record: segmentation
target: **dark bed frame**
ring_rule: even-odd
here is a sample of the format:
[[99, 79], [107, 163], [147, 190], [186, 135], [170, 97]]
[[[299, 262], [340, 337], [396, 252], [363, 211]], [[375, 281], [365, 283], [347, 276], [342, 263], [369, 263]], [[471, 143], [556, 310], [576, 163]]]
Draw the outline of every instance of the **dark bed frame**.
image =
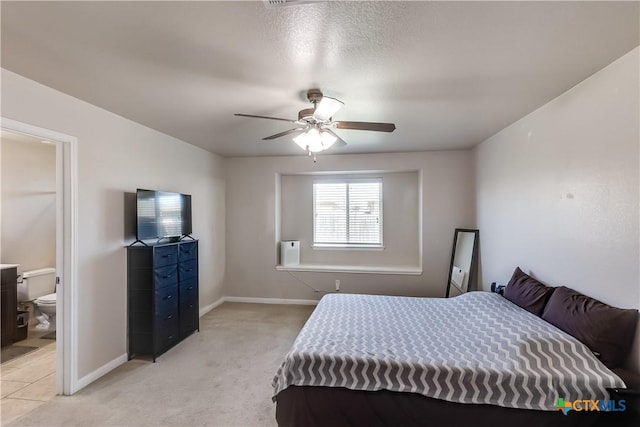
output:
[[[429, 426], [464, 427], [494, 427], [498, 426], [531, 427], [577, 426], [588, 427], [640, 426], [640, 415], [631, 404], [625, 412], [570, 412], [565, 416], [559, 412], [506, 408], [492, 405], [455, 403], [406, 392], [376, 391], [363, 391], [332, 387], [291, 386], [277, 394], [276, 419], [280, 427], [353, 427], [357, 426], [376, 427], [390, 426], [407, 427]], [[627, 371], [615, 370], [623, 379], [629, 388], [640, 385], [639, 377]]]

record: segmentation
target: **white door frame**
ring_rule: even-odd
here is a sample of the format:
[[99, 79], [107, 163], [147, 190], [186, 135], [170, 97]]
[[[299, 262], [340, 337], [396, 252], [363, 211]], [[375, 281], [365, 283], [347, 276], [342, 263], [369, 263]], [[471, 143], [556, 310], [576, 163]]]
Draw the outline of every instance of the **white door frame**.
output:
[[70, 395], [77, 391], [78, 344], [77, 301], [77, 148], [77, 138], [51, 130], [31, 125], [0, 116], [0, 127], [4, 130], [56, 143], [56, 269], [61, 283], [57, 289], [57, 309], [56, 324], [57, 336], [56, 357], [56, 381], [58, 394]]

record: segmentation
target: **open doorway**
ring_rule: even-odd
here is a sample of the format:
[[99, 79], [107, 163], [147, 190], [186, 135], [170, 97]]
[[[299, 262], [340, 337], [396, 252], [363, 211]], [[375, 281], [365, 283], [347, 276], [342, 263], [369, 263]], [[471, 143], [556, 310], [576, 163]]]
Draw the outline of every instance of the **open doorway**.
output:
[[57, 197], [56, 144], [51, 142], [2, 129], [0, 136], [1, 182], [0, 261], [2, 268], [2, 329], [1, 366], [2, 406], [3, 412], [13, 413], [28, 402], [33, 406], [51, 399], [56, 393], [56, 327], [58, 311], [56, 301], [57, 259], [64, 254], [57, 254]]
[[[17, 312], [16, 327], [24, 326], [27, 316], [31, 318], [25, 342], [29, 348], [35, 346], [29, 337], [29, 332], [33, 330], [31, 339], [54, 341], [55, 352], [48, 358], [55, 359], [55, 379], [49, 379], [55, 394], [71, 395], [77, 390], [76, 299], [76, 182], [76, 159], [77, 141], [74, 137], [2, 117], [1, 124], [3, 146], [6, 138], [15, 149], [17, 143], [26, 144], [20, 147], [21, 155], [33, 155], [32, 159], [39, 158], [38, 162], [44, 162], [47, 157], [53, 159], [54, 165], [39, 164], [45, 169], [51, 168], [55, 172], [41, 173], [35, 165], [23, 168], [6, 167], [14, 172], [24, 169], [26, 175], [10, 178], [25, 181], [42, 180], [38, 185], [24, 186], [21, 191], [35, 193], [41, 188], [40, 194], [23, 195], [33, 203], [43, 216], [48, 216], [53, 208], [54, 214], [55, 231], [34, 233], [31, 245], [41, 245], [32, 258], [29, 250], [0, 250], [0, 262], [4, 264], [19, 264], [21, 259], [26, 261], [24, 268], [16, 269], [20, 274], [16, 279], [16, 288], [27, 271], [28, 281], [37, 287], [32, 294], [23, 285], [20, 291], [20, 302], [16, 309], [28, 308], [22, 312]], [[35, 295], [45, 291], [38, 288], [40, 279], [48, 286], [51, 278], [54, 282], [53, 291], [41, 296]], [[37, 220], [47, 224], [48, 230], [51, 226], [52, 217], [41, 218]], [[56, 243], [51, 242], [39, 234], [52, 234]], [[4, 158], [0, 146], [0, 158], [4, 167], [10, 159]], [[55, 183], [43, 183], [50, 176], [54, 176]], [[5, 203], [17, 203], [17, 199], [8, 197]], [[2, 182], [3, 192], [8, 192], [9, 187]], [[13, 242], [18, 236], [8, 233]], [[2, 206], [1, 212], [8, 212], [7, 206]], [[25, 331], [21, 331], [15, 338], [21, 338]], [[0, 213], [0, 223], [4, 223], [4, 219]], [[6, 217], [13, 216], [17, 216], [15, 211]], [[20, 209], [30, 209], [28, 205]], [[19, 294], [16, 290], [16, 303]], [[31, 302], [31, 296], [37, 297]]]

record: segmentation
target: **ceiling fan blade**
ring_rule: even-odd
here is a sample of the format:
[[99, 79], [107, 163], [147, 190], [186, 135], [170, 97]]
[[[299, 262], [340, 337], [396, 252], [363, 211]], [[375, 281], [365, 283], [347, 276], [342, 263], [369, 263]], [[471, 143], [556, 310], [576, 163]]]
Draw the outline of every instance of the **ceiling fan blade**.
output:
[[336, 146], [345, 146], [347, 145], [346, 141], [345, 141], [339, 136], [336, 133], [329, 129], [326, 129], [324, 130], [337, 138], [333, 145]]
[[319, 103], [317, 105], [313, 114], [313, 117], [318, 121], [326, 121], [330, 119], [344, 104], [344, 103], [334, 98], [323, 96]]
[[296, 129], [292, 129], [285, 131], [266, 137], [262, 138], [263, 141], [276, 139], [284, 136], [303, 132], [306, 130], [303, 128], [294, 128]]
[[391, 123], [362, 122], [346, 121], [336, 121], [336, 128], [340, 129], [357, 130], [379, 131], [382, 132], [393, 132], [396, 128], [395, 124]]
[[257, 118], [275, 120], [284, 121], [292, 123], [297, 123], [297, 121], [288, 119], [272, 117], [256, 115], [244, 114], [240, 113], [236, 113], [233, 115], [237, 116], [253, 118]]

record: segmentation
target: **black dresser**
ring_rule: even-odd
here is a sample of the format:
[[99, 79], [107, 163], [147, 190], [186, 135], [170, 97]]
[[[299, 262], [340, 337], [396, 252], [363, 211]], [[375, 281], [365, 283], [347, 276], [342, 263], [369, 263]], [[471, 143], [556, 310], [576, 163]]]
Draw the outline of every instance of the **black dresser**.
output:
[[128, 246], [128, 330], [129, 342], [128, 351], [129, 359], [142, 354], [151, 355], [154, 362], [157, 357], [188, 336], [199, 328], [198, 279], [198, 240], [161, 244]]

